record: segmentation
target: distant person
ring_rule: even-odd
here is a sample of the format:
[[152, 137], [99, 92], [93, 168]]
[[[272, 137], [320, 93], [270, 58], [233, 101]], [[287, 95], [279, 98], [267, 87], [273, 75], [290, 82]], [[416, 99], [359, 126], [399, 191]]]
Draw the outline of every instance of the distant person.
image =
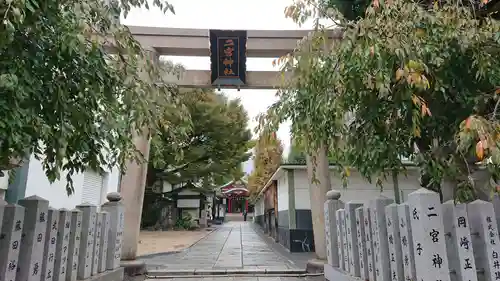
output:
[[243, 213], [244, 221], [247, 221], [247, 211], [245, 210], [243, 210]]

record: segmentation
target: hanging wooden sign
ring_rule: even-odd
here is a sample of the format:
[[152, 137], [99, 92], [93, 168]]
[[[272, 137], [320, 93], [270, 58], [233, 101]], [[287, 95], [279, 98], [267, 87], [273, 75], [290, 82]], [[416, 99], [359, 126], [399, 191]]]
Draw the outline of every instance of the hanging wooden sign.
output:
[[211, 72], [211, 84], [215, 86], [242, 86], [246, 84], [246, 53], [247, 31], [214, 30], [209, 30], [210, 46]]

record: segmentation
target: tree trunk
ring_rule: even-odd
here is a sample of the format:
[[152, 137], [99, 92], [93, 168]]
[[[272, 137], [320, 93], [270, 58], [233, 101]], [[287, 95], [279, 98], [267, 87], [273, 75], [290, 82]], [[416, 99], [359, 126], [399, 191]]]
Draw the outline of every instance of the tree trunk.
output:
[[326, 259], [325, 223], [324, 220], [324, 204], [326, 201], [326, 194], [331, 188], [331, 184], [329, 172], [329, 165], [327, 155], [326, 146], [322, 145], [313, 153], [306, 158], [308, 175], [310, 185], [309, 194], [310, 194], [311, 210], [315, 250], [317, 258], [322, 259]]

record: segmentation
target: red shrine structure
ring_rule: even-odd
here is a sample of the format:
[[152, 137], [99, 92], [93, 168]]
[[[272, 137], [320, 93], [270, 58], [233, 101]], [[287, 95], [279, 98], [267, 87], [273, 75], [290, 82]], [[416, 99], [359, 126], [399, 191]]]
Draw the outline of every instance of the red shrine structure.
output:
[[[244, 209], [248, 212], [252, 212], [253, 210], [249, 210], [248, 198], [249, 192], [246, 186], [246, 182], [241, 179], [236, 181], [232, 181], [220, 187], [221, 197], [226, 199], [226, 213], [242, 213]], [[250, 208], [252, 209], [252, 205]]]

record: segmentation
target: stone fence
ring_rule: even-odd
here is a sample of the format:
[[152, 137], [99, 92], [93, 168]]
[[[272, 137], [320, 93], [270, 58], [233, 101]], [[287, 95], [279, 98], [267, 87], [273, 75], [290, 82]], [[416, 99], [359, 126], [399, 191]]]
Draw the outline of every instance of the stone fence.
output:
[[327, 263], [325, 267], [325, 276], [327, 280], [348, 280], [354, 277], [372, 281], [455, 281], [500, 280], [500, 242], [497, 221], [493, 203], [479, 200], [466, 204], [454, 204], [453, 200], [441, 204], [439, 194], [425, 189], [420, 189], [408, 195], [408, 202], [396, 205], [391, 198], [381, 197], [365, 202], [348, 202], [344, 204], [340, 199], [340, 193], [330, 190], [325, 207], [325, 225], [327, 252]]
[[123, 234], [124, 210], [120, 195], [116, 193], [110, 193], [107, 197], [109, 201], [102, 205], [99, 212], [96, 206], [88, 204], [82, 204], [71, 210], [50, 208], [48, 201], [37, 196], [32, 196], [19, 200], [18, 205], [0, 201], [0, 281], [64, 281], [87, 280], [111, 280], [115, 281], [123, 279], [123, 270], [120, 266], [120, 260]]

